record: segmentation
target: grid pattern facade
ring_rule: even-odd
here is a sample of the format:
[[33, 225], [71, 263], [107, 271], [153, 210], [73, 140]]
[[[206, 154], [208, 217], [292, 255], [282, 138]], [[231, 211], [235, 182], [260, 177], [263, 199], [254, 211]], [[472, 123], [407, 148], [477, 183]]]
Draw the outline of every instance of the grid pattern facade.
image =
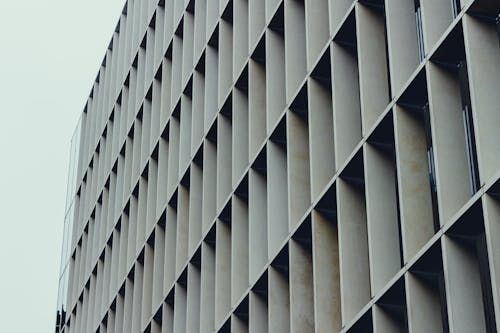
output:
[[499, 1], [491, 0], [127, 0], [92, 89], [73, 140], [58, 306], [57, 332], [146, 332], [150, 333], [221, 332], [495, 332], [500, 325], [500, 53]]

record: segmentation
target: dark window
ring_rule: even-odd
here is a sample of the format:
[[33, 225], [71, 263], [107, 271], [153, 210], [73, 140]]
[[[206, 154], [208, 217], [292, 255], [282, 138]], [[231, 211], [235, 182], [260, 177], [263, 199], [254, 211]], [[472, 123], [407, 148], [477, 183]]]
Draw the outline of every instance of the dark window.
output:
[[437, 194], [437, 190], [435, 172], [435, 168], [433, 148], [432, 137], [430, 122], [429, 104], [427, 103], [423, 106], [424, 116], [424, 123], [426, 139], [427, 146], [428, 164], [429, 179], [431, 191], [431, 198], [433, 215], [434, 227], [435, 231], [440, 230], [439, 215], [438, 211]]
[[423, 31], [422, 26], [422, 13], [421, 9], [420, 0], [416, 0], [414, 1], [415, 5], [415, 12], [416, 26], [418, 54], [419, 58], [419, 62], [422, 62], [425, 56], [424, 43]]
[[456, 18], [461, 9], [460, 0], [451, 0], [451, 4], [452, 14], [453, 18]]
[[459, 73], [459, 78], [461, 98], [462, 102], [463, 118], [466, 146], [467, 159], [469, 168], [471, 194], [474, 194], [479, 188], [479, 175], [477, 161], [477, 156], [475, 144], [474, 130], [472, 112], [470, 97], [469, 85], [467, 73], [467, 66], [465, 60], [458, 63]]

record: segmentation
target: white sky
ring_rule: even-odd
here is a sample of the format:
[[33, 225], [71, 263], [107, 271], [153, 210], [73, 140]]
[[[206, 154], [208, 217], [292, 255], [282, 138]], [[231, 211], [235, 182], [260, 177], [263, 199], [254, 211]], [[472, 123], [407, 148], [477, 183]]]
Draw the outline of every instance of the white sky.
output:
[[91, 0], [79, 1], [57, 0], [0, 0], [0, 332], [54, 332], [56, 304], [70, 140], [78, 119], [89, 93], [125, 0]]

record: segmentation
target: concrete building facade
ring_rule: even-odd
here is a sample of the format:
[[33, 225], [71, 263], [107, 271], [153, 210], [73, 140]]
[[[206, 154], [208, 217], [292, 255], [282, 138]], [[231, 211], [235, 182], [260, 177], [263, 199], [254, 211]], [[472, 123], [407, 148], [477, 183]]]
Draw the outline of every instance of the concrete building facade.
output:
[[73, 137], [56, 326], [57, 333], [301, 332], [496, 332], [500, 325], [500, 48], [499, 1], [493, 0], [127, 0]]

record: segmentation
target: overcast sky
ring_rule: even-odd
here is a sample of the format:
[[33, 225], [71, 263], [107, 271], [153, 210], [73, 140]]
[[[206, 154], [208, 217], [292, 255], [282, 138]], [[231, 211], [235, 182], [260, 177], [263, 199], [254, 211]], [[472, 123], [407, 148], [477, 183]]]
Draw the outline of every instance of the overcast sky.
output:
[[82, 1], [60, 0], [0, 0], [0, 266], [0, 332], [54, 332], [56, 304], [70, 140], [80, 114], [82, 110], [125, 1], [121, 0], [88, 0]]

